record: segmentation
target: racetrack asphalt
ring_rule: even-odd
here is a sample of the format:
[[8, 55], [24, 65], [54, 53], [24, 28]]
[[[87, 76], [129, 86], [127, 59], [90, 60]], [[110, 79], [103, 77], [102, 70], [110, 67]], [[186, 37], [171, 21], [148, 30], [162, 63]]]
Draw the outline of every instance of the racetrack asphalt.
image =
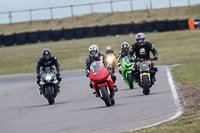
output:
[[49, 105], [46, 99], [42, 96], [38, 94], [38, 86], [36, 82], [35, 74], [10, 75], [6, 76], [0, 76], [0, 133], [68, 133], [87, 133], [91, 132], [98, 133], [116, 133], [129, 131], [164, 121], [176, 115], [177, 111], [177, 107], [175, 103], [168, 79], [167, 72], [167, 66], [158, 66], [159, 70], [156, 75], [157, 81], [151, 89], [150, 95], [144, 95], [141, 88], [137, 85], [131, 91], [122, 79], [120, 74], [116, 72], [117, 79], [116, 83], [119, 89], [119, 90], [115, 95], [115, 105], [107, 108], [105, 104], [100, 98], [96, 98], [93, 92], [94, 90], [89, 87], [89, 79], [85, 77], [85, 73], [84, 70], [63, 71], [61, 73], [62, 81], [60, 85], [62, 90], [55, 99], [55, 104]]

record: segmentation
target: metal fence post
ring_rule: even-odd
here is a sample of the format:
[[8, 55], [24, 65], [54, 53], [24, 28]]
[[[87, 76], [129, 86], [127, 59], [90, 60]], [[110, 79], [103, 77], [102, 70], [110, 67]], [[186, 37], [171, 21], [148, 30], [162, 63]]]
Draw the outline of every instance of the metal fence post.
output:
[[152, 9], [152, 0], [150, 0], [150, 9]]
[[91, 14], [93, 14], [93, 4], [91, 4]]
[[171, 0], [169, 0], [169, 8], [171, 8]]
[[71, 16], [73, 17], [74, 16], [73, 13], [73, 5], [71, 5]]
[[133, 10], [132, 0], [130, 0], [131, 10], [132, 12]]
[[51, 16], [51, 20], [53, 20], [53, 10], [51, 6], [50, 10]]
[[13, 17], [11, 13], [12, 12], [9, 12], [9, 16], [8, 16], [10, 20], [10, 24], [12, 24], [12, 17]]
[[32, 10], [30, 10], [30, 22], [32, 22]]
[[188, 0], [188, 5], [190, 8], [190, 0]]
[[112, 2], [114, 1], [110, 1], [111, 7], [111, 13], [113, 13], [113, 7]]

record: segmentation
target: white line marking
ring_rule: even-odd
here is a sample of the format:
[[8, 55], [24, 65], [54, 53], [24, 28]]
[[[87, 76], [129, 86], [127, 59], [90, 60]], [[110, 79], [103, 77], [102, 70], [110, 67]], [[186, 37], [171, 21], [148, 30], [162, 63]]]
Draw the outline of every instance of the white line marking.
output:
[[180, 116], [181, 116], [184, 111], [184, 109], [178, 96], [178, 94], [176, 90], [176, 88], [173, 81], [173, 76], [172, 78], [171, 72], [168, 66], [166, 68], [168, 80], [170, 86], [170, 90], [171, 89], [174, 100], [174, 102], [176, 106], [176, 114], [168, 119], [154, 124], [149, 125], [139, 128], [132, 130], [131, 131], [131, 132], [134, 131], [146, 128], [152, 127], [163, 123], [166, 122], [170, 121]]

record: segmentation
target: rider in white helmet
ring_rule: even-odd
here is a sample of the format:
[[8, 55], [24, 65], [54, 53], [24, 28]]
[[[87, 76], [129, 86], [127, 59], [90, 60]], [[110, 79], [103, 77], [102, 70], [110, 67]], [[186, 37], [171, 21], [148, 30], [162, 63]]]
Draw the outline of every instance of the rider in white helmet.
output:
[[[90, 66], [93, 61], [102, 61], [105, 66], [106, 66], [106, 55], [104, 53], [100, 52], [99, 51], [99, 47], [95, 44], [91, 44], [93, 45], [89, 46], [89, 54], [87, 58], [86, 59], [86, 77], [89, 77], [90, 71]], [[114, 83], [115, 83], [116, 79], [116, 76], [114, 74], [110, 73]], [[118, 86], [114, 85], [114, 90], [117, 91], [118, 91], [117, 87]], [[93, 88], [92, 82], [90, 80], [90, 87]]]

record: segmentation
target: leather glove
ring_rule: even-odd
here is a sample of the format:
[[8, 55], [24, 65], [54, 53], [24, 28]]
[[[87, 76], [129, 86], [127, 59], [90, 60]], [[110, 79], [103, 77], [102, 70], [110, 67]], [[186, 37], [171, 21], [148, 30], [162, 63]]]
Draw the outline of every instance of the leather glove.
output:
[[130, 63], [131, 62], [133, 62], [135, 61], [131, 58], [129, 58]]
[[58, 71], [56, 75], [57, 78], [60, 77], [60, 73]]
[[40, 80], [38, 80], [36, 81], [39, 86], [39, 84]]
[[86, 70], [86, 77], [89, 77], [90, 73], [90, 71], [88, 70]]
[[36, 77], [39, 81], [40, 77], [40, 74], [36, 74]]
[[159, 58], [156, 56], [155, 55], [153, 59], [156, 60]]

